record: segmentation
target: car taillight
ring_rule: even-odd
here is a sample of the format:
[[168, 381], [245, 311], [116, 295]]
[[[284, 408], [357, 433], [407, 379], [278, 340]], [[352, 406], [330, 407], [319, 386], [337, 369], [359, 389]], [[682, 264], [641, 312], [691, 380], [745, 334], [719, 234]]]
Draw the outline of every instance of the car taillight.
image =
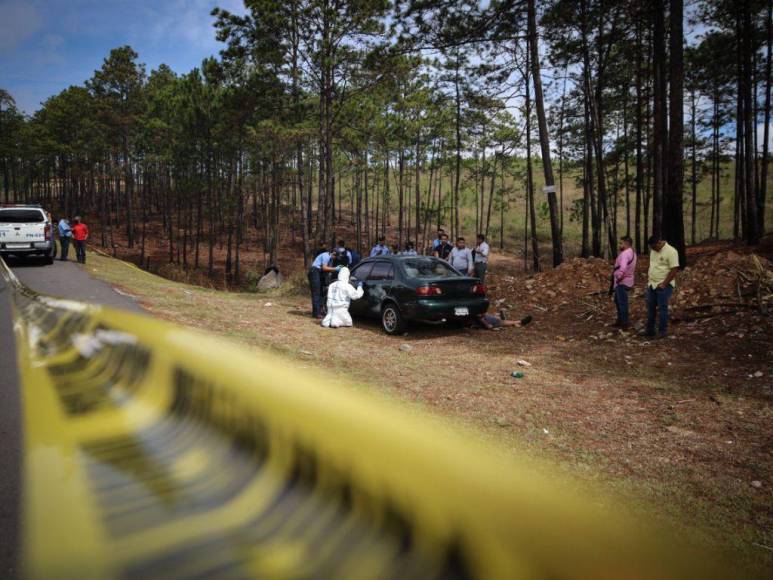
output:
[[51, 227], [48, 223], [44, 228], [44, 236], [47, 241], [51, 239]]
[[485, 295], [487, 290], [486, 286], [482, 284], [475, 284], [471, 289], [471, 293]]
[[442, 288], [435, 286], [421, 286], [416, 289], [416, 294], [420, 296], [425, 296], [442, 295]]

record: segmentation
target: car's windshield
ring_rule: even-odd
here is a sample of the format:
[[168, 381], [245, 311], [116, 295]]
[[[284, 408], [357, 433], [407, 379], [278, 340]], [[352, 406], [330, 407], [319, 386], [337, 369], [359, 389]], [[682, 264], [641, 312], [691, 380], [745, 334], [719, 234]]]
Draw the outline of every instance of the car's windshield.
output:
[[46, 221], [42, 211], [33, 209], [0, 209], [0, 223], [36, 223]]
[[459, 277], [459, 273], [444, 261], [435, 258], [425, 257], [418, 257], [405, 260], [403, 266], [407, 275], [412, 278], [424, 279], [443, 278]]

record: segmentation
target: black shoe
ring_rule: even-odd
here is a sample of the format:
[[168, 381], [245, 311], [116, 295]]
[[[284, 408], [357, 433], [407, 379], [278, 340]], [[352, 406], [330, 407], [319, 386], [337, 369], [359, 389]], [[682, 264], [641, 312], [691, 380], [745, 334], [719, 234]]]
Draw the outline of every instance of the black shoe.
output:
[[521, 319], [521, 326], [525, 326], [532, 322], [533, 318], [531, 315], [528, 315]]
[[654, 338], [656, 335], [654, 331], [645, 331], [640, 334], [640, 335], [644, 337], [650, 338]]

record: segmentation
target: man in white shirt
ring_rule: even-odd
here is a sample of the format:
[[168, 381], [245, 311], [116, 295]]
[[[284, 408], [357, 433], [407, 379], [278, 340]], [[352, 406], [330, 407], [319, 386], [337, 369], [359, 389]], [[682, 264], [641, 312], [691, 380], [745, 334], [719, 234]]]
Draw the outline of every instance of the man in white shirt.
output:
[[485, 236], [482, 234], [478, 234], [477, 239], [477, 245], [475, 249], [474, 260], [474, 272], [476, 277], [480, 279], [481, 284], [485, 284], [485, 278], [487, 270], [487, 265], [490, 248], [485, 240]]
[[462, 273], [467, 273], [467, 275], [472, 277], [474, 274], [474, 263], [471, 250], [465, 247], [465, 239], [462, 237], [458, 237], [456, 241], [456, 246], [452, 249], [448, 260], [451, 265]]

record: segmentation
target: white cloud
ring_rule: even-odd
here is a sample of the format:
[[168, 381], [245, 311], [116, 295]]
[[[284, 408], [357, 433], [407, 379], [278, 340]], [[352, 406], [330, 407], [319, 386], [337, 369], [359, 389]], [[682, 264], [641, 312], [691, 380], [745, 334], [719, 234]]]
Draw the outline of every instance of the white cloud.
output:
[[0, 2], [0, 55], [12, 52], [37, 31], [41, 25], [41, 16], [37, 9], [29, 3], [16, 0]]

